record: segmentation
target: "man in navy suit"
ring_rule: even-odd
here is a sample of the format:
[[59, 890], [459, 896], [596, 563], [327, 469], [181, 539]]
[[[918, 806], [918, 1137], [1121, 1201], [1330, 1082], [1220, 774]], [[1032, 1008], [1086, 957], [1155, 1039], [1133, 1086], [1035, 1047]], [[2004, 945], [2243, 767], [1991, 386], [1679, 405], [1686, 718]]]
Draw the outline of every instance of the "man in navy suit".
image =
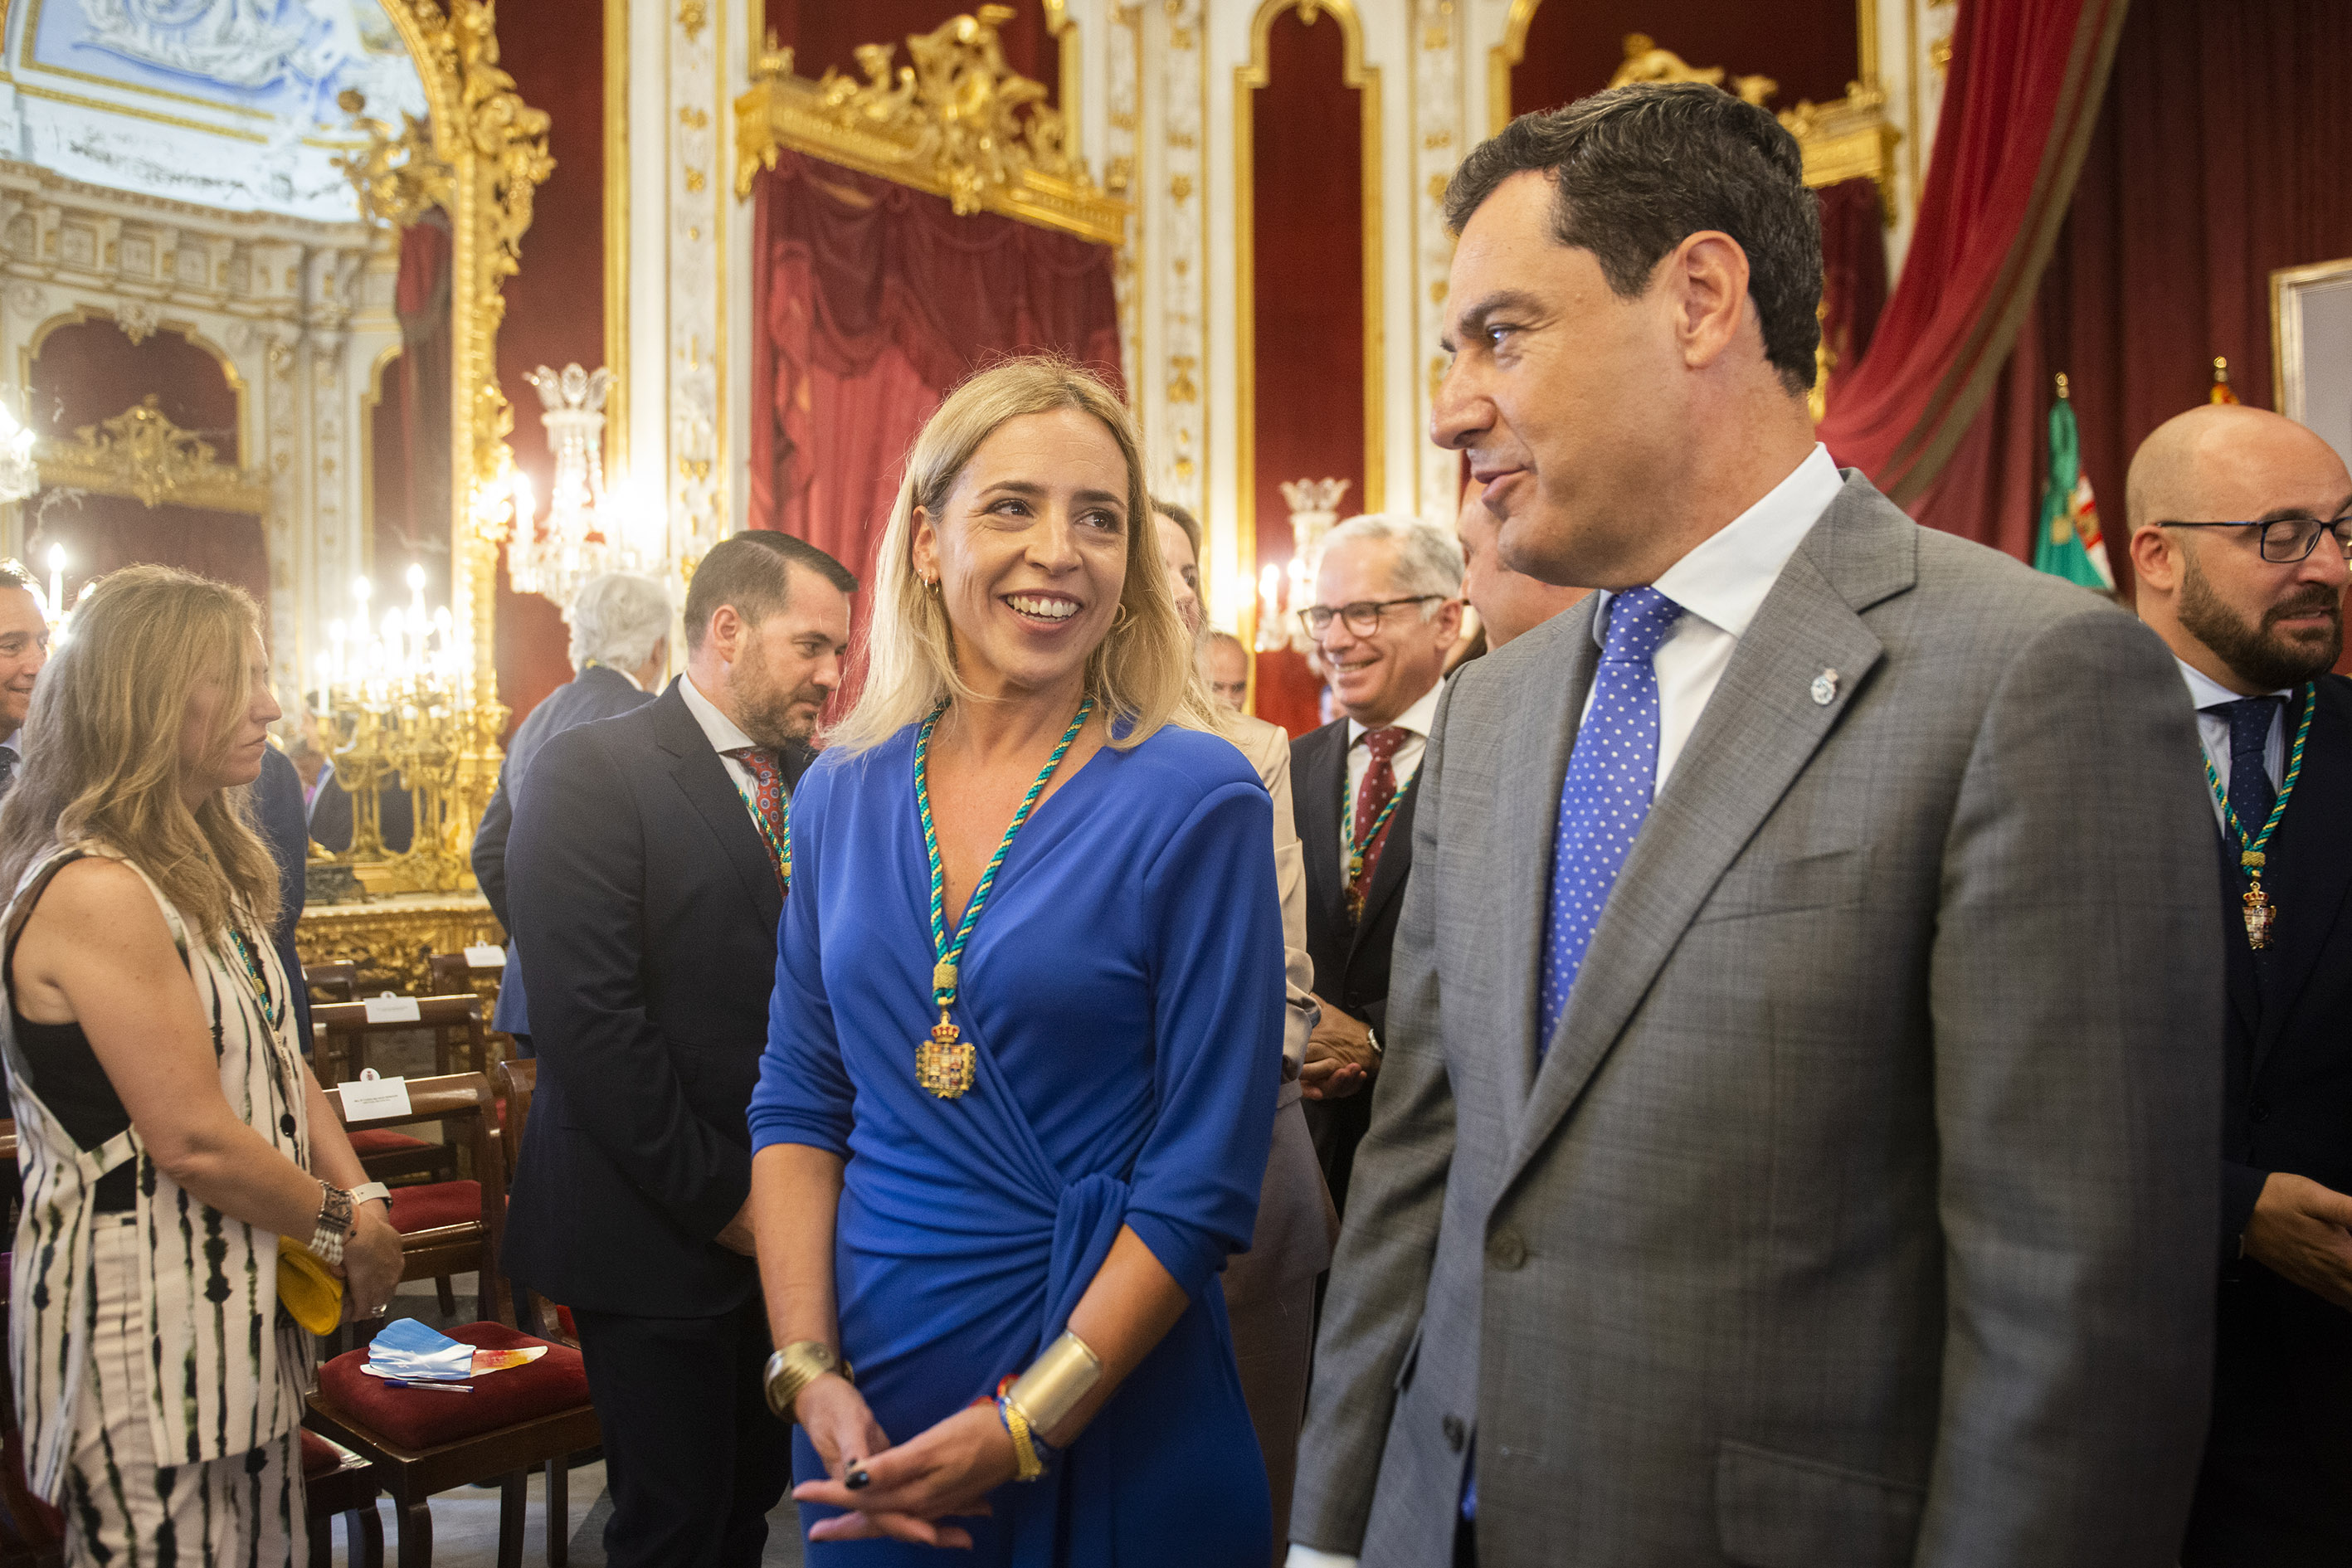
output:
[[503, 1261], [509, 1275], [572, 1308], [601, 1428], [614, 1506], [604, 1546], [614, 1568], [748, 1568], [761, 1560], [768, 1514], [790, 1481], [790, 1429], [766, 1411], [761, 1380], [769, 1343], [748, 1215], [751, 1162], [747, 1111], [763, 1047], [785, 880], [788, 791], [811, 759], [805, 742], [841, 676], [855, 579], [826, 553], [785, 534], [752, 531], [719, 542], [697, 567], [686, 605], [687, 673], [650, 703], [549, 738], [523, 776], [504, 863], [511, 930], [530, 971], [538, 1095], [513, 1184]]
[[297, 1048], [308, 1055], [313, 1043], [310, 1005], [296, 942], [296, 931], [305, 908], [309, 845], [302, 783], [293, 762], [274, 745], [265, 749], [262, 772], [251, 790], [255, 822], [270, 850], [279, 872], [281, 900], [278, 918], [270, 934], [293, 996], [292, 1025]]
[[[2208, 1443], [2181, 1560], [2187, 1568], [2341, 1568], [2352, 1561], [2352, 832], [2342, 813], [2352, 786], [2352, 681], [2328, 672], [2342, 655], [2352, 482], [2343, 460], [2318, 435], [2275, 414], [2241, 405], [2205, 405], [2167, 422], [2144, 443], [2130, 470], [2127, 500], [2138, 613], [2171, 647], [2198, 714], [2220, 848], [2227, 1007], [2215, 1390]], [[2258, 844], [2260, 885], [2243, 858]]]
[[532, 1056], [523, 972], [511, 934], [505, 862], [514, 797], [534, 757], [550, 738], [579, 724], [614, 716], [647, 702], [667, 665], [670, 602], [662, 585], [647, 578], [616, 572], [593, 578], [579, 591], [569, 612], [572, 661], [579, 673], [536, 706], [512, 734], [494, 792], [476, 831], [470, 860], [480, 889], [509, 938], [493, 1026], [514, 1037], [520, 1055]]

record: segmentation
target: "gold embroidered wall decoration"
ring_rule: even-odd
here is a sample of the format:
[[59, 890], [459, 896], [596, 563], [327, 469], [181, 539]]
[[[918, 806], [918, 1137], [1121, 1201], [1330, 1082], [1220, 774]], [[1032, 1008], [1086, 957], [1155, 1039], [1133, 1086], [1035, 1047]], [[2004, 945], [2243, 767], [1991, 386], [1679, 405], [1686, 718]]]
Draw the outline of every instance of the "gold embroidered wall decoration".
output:
[[197, 435], [178, 427], [162, 412], [158, 395], [151, 393], [138, 405], [97, 425], [79, 427], [72, 442], [43, 442], [36, 454], [43, 486], [135, 498], [151, 510], [164, 503], [265, 516], [270, 511], [271, 493], [267, 480], [219, 461], [215, 447]]
[[755, 174], [788, 148], [948, 198], [959, 215], [991, 211], [1115, 247], [1123, 240], [1129, 205], [1100, 190], [1070, 149], [1065, 115], [1045, 103], [1046, 87], [1014, 71], [1005, 62], [998, 29], [1015, 14], [1007, 5], [987, 5], [906, 40], [909, 64], [895, 64], [897, 45], [863, 45], [855, 51], [862, 81], [831, 69], [815, 82], [793, 74], [792, 50], [771, 47], [755, 64], [755, 87], [737, 100], [737, 195], [748, 197]]

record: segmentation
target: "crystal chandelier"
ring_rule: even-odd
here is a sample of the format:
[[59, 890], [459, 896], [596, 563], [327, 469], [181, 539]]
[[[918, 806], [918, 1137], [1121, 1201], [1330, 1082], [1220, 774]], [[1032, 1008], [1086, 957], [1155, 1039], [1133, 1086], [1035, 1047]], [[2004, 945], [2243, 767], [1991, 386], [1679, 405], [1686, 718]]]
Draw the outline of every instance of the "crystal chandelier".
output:
[[5, 395], [0, 393], [0, 505], [26, 500], [39, 489], [40, 481], [35, 454], [35, 432], [17, 419]]
[[518, 472], [513, 480], [514, 529], [508, 548], [509, 575], [517, 593], [536, 593], [567, 608], [584, 583], [609, 571], [642, 571], [646, 562], [631, 541], [625, 507], [615, 505], [604, 486], [601, 447], [610, 371], [601, 367], [592, 373], [574, 362], [559, 373], [542, 365], [527, 376], [545, 406], [541, 417], [556, 463], [547, 518], [535, 521], [535, 503], [528, 479]]

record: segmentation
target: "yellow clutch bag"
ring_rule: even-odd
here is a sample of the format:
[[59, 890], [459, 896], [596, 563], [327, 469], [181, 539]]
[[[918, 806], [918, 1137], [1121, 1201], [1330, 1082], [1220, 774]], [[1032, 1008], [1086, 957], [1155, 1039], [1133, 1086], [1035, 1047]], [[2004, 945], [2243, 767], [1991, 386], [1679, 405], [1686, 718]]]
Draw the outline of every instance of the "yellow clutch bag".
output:
[[297, 1322], [317, 1336], [333, 1332], [341, 1321], [343, 1284], [310, 1252], [282, 1237], [278, 1237], [278, 1289], [279, 1298]]

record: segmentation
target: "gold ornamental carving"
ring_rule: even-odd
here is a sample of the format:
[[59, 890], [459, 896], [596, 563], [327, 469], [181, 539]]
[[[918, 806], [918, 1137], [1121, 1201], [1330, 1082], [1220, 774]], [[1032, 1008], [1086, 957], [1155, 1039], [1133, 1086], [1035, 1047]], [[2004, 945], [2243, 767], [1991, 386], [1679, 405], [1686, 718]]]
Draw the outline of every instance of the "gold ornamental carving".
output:
[[948, 198], [960, 216], [990, 211], [1115, 247], [1123, 242], [1129, 205], [1098, 188], [1071, 152], [1065, 114], [1045, 104], [1046, 87], [1013, 70], [1004, 60], [998, 28], [1015, 15], [1008, 5], [987, 5], [906, 40], [910, 64], [896, 65], [897, 45], [863, 45], [855, 51], [863, 81], [830, 69], [815, 82], [793, 74], [792, 51], [771, 45], [755, 64], [755, 86], [737, 100], [737, 195], [748, 196], [756, 173], [787, 148]]
[[1727, 83], [1727, 70], [1724, 67], [1693, 68], [1675, 52], [1657, 46], [1648, 35], [1633, 32], [1622, 39], [1623, 59], [1606, 85], [1612, 89], [1634, 83], [1697, 81], [1723, 89], [1750, 104], [1761, 107], [1779, 89], [1774, 79], [1759, 75], [1731, 77]]
[[384, 0], [384, 7], [415, 62], [429, 109], [424, 121], [405, 117], [400, 129], [364, 116], [365, 100], [349, 93], [340, 100], [367, 137], [366, 146], [340, 162], [370, 220], [395, 227], [412, 226], [435, 209], [446, 215], [451, 232], [452, 463], [452, 610], [470, 638], [472, 656], [464, 686], [465, 737], [446, 779], [446, 816], [430, 849], [452, 868], [465, 860], [474, 827], [494, 788], [507, 710], [497, 700], [494, 625], [497, 558], [509, 519], [512, 410], [496, 378], [496, 339], [504, 313], [502, 283], [519, 270], [520, 244], [533, 219], [536, 190], [555, 168], [548, 148], [549, 115], [526, 104], [499, 62], [495, 0]]
[[351, 962], [359, 971], [362, 994], [371, 995], [386, 989], [406, 995], [428, 995], [428, 957], [434, 953], [461, 952], [468, 945], [501, 944], [506, 937], [483, 895], [476, 893], [457, 896], [404, 895], [362, 903], [312, 906], [300, 917], [295, 935], [299, 955], [306, 966]]
[[265, 516], [271, 510], [271, 489], [266, 479], [219, 461], [215, 447], [194, 433], [179, 428], [162, 412], [158, 395], [149, 394], [139, 405], [96, 425], [79, 427], [72, 442], [43, 442], [36, 454], [43, 486], [135, 498], [150, 510], [164, 503]]
[[[1885, 223], [1895, 223], [1895, 149], [1902, 135], [1885, 116], [1886, 94], [1875, 82], [1875, 34], [1872, 10], [1866, 4], [1861, 11], [1864, 79], [1850, 83], [1846, 97], [1818, 105], [1807, 100], [1776, 116], [1800, 143], [1805, 184], [1816, 189], [1860, 176], [1871, 178], [1879, 185]], [[1636, 82], [1698, 81], [1714, 85], [1761, 108], [1778, 92], [1778, 83], [1768, 76], [1734, 74], [1722, 66], [1696, 67], [1645, 33], [1633, 33], [1622, 38], [1623, 60], [1607, 84], [1611, 89]], [[1510, 118], [1512, 68], [1524, 60], [1529, 27], [1541, 0], [1512, 0], [1503, 41], [1489, 52], [1490, 130], [1498, 133]]]

